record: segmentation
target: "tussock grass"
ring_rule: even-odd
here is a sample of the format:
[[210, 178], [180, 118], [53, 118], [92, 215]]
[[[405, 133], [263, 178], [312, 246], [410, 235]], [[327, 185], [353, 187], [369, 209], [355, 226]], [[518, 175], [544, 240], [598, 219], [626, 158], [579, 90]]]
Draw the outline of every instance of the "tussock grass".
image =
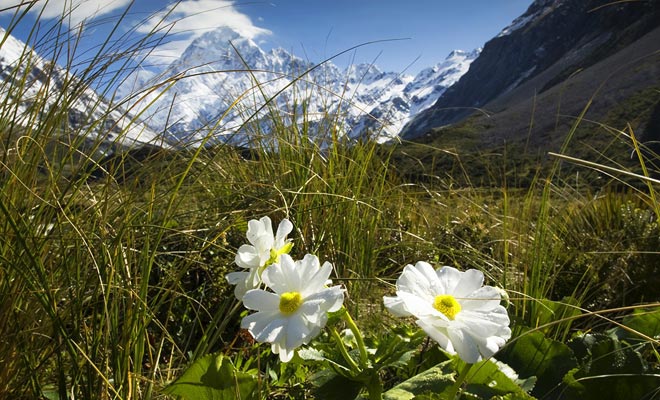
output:
[[[112, 46], [100, 48], [76, 76], [67, 75], [61, 92], [38, 91], [23, 110], [32, 54], [24, 52], [19, 64], [0, 85], [0, 335], [0, 398], [153, 398], [161, 387], [175, 378], [190, 361], [210, 352], [223, 351], [240, 357], [252, 348], [237, 331], [237, 307], [223, 276], [232, 269], [235, 250], [243, 243], [248, 220], [267, 215], [277, 222], [286, 216], [295, 224], [293, 256], [315, 253], [334, 264], [338, 280], [349, 289], [350, 303], [371, 328], [385, 330], [380, 295], [390, 290], [403, 265], [420, 261], [484, 270], [490, 282], [509, 291], [515, 324], [542, 329], [557, 338], [566, 338], [583, 319], [549, 313], [546, 299], [595, 312], [657, 300], [659, 206], [655, 196], [656, 183], [644, 169], [632, 184], [619, 164], [619, 182], [631, 188], [596, 192], [573, 185], [559, 170], [540, 171], [523, 187], [501, 185], [508, 180], [496, 156], [486, 173], [476, 178], [461, 163], [461, 153], [436, 147], [437, 152], [456, 157], [458, 167], [445, 177], [438, 174], [410, 181], [393, 164], [401, 147], [345, 140], [337, 131], [337, 116], [329, 115], [321, 122], [309, 120], [306, 115], [285, 115], [264, 101], [272, 132], [262, 132], [259, 123], [244, 126], [256, 143], [249, 151], [221, 144], [183, 149], [123, 148], [120, 137], [113, 142], [93, 123], [70, 126], [67, 106], [100, 81], [121, 79], [110, 72], [117, 61], [139, 54], [151, 43], [145, 38], [118, 56]], [[63, 49], [76, 46], [76, 37], [59, 32], [52, 38], [52, 59], [42, 79], [55, 80], [55, 65]], [[629, 142], [642, 167], [649, 156], [633, 139]], [[491, 176], [499, 185], [476, 185]], [[61, 107], [48, 107], [53, 95]], [[91, 109], [103, 110], [99, 101]]]

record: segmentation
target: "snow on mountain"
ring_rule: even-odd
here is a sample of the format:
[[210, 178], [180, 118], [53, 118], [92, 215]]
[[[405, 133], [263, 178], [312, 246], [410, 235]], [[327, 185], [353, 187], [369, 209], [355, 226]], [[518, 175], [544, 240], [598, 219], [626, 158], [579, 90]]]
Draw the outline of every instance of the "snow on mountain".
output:
[[[109, 149], [115, 144], [129, 146], [149, 143], [164, 146], [168, 143], [197, 145], [209, 140], [245, 145], [253, 139], [246, 132], [268, 133], [274, 120], [264, 116], [275, 109], [285, 124], [297, 124], [305, 120], [312, 126], [321, 124], [323, 120], [338, 124], [342, 134], [354, 138], [368, 136], [381, 141], [396, 137], [401, 128], [416, 114], [432, 105], [443, 92], [463, 75], [480, 52], [454, 51], [442, 62], [413, 76], [382, 71], [374, 64], [355, 64], [343, 69], [330, 62], [319, 65], [306, 61], [281, 48], [265, 51], [253, 41], [228, 28], [220, 28], [200, 36], [175, 60], [164, 70], [136, 69], [117, 90], [115, 98], [124, 99], [121, 103], [143, 122], [138, 122], [120, 107], [111, 105], [92, 90], [50, 61], [44, 60], [30, 48], [0, 28], [0, 40], [4, 40], [0, 48], [0, 96], [10, 100], [4, 104], [16, 107], [17, 123], [24, 126], [35, 123], [34, 118], [61, 104], [63, 98], [68, 99], [68, 124], [73, 131], [83, 132], [90, 141], [101, 136]], [[16, 78], [25, 77], [24, 85], [15, 84]]]
[[559, 4], [558, 0], [536, 0], [528, 9], [525, 13], [513, 20], [513, 22], [499, 33], [497, 37], [500, 37], [508, 35], [515, 31], [524, 27], [531, 22], [539, 19], [551, 12]]
[[[467, 52], [460, 50], [453, 50], [444, 61], [421, 71], [409, 82], [405, 86], [399, 95], [388, 99], [371, 110], [370, 115], [379, 115], [379, 120], [388, 124], [384, 129], [386, 136], [391, 138], [398, 134], [405, 124], [417, 114], [433, 105], [437, 99], [467, 71], [472, 61], [478, 57], [481, 49], [477, 49], [471, 52]], [[369, 118], [367, 115], [361, 118]]]
[[[115, 145], [130, 147], [135, 145], [152, 144], [163, 145], [161, 136], [136, 121], [120, 109], [112, 106], [102, 99], [90, 88], [84, 87], [83, 83], [70, 76], [65, 70], [42, 58], [33, 50], [24, 43], [10, 35], [0, 26], [0, 102], [7, 112], [12, 112], [16, 117], [14, 122], [22, 126], [28, 126], [39, 122], [34, 119], [47, 114], [55, 107], [60, 107], [67, 102], [68, 126], [74, 132], [82, 132], [88, 140], [103, 139], [105, 151], [109, 151]], [[77, 92], [73, 96], [70, 92]]]
[[[266, 132], [268, 118], [261, 118], [272, 106], [281, 111], [281, 115], [289, 115], [292, 120], [286, 123], [300, 123], [303, 118], [313, 122], [328, 118], [342, 122], [343, 133], [353, 138], [363, 136], [367, 130], [372, 131], [371, 137], [382, 141], [396, 136], [403, 125], [415, 114], [432, 105], [448, 86], [456, 82], [478, 55], [479, 50], [468, 53], [458, 50], [453, 52], [442, 62], [419, 73], [416, 77], [392, 72], [384, 72], [371, 64], [355, 64], [343, 70], [330, 62], [317, 66], [280, 48], [264, 51], [253, 41], [228, 28], [221, 28], [205, 34], [193, 41], [180, 57], [158, 74], [147, 71], [136, 72], [118, 91], [118, 95], [130, 102], [140, 101], [136, 108], [145, 107], [144, 119], [155, 131], [168, 132], [168, 139], [188, 143], [199, 143], [209, 139], [209, 133], [213, 132], [213, 139], [238, 144], [248, 144], [245, 125], [248, 120], [259, 125], [258, 132]], [[153, 87], [164, 82], [169, 82], [157, 89]]]

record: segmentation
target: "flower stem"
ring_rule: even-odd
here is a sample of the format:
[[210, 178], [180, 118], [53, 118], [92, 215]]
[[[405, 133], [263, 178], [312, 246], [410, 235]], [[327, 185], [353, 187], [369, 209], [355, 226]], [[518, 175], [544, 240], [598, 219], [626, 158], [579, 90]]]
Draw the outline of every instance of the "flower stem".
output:
[[360, 369], [357, 363], [353, 359], [348, 352], [339, 333], [334, 328], [330, 328], [330, 332], [332, 336], [337, 343], [338, 349], [339, 347], [340, 352], [349, 365], [351, 370], [356, 372], [360, 372]]
[[353, 333], [355, 337], [358, 347], [360, 355], [361, 362], [363, 367], [368, 367], [368, 356], [364, 340], [360, 331], [356, 324], [348, 312], [347, 310], [343, 315], [344, 319], [347, 324], [349, 328]]
[[382, 386], [380, 378], [377, 371], [373, 369], [373, 373], [371, 377], [365, 384], [368, 392], [369, 400], [382, 400]]
[[465, 365], [457, 377], [455, 382], [447, 394], [448, 394], [447, 399], [452, 400], [459, 400], [459, 395], [460, 389], [466, 378], [473, 364], [466, 363]]

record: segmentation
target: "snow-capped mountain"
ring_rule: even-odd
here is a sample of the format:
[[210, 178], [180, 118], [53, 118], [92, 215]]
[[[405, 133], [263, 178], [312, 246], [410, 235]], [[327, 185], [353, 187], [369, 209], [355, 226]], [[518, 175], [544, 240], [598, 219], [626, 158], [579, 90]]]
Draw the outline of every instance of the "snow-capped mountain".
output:
[[402, 127], [417, 113], [431, 106], [444, 91], [467, 71], [470, 64], [479, 54], [479, 49], [472, 52], [454, 51], [444, 61], [413, 76], [381, 71], [376, 65], [358, 64], [341, 69], [331, 62], [315, 65], [279, 48], [265, 51], [253, 41], [227, 28], [221, 28], [205, 34], [193, 41], [180, 58], [171, 63], [165, 70], [157, 73], [145, 70], [134, 73], [118, 90], [118, 95], [133, 103], [139, 100], [136, 109], [147, 108], [142, 117], [156, 131], [168, 132], [169, 140], [198, 143], [206, 139], [212, 131], [215, 139], [245, 145], [250, 140], [243, 129], [247, 120], [259, 124], [259, 132], [265, 132], [268, 128], [261, 125], [270, 119], [260, 117], [274, 107], [290, 118], [287, 123], [300, 123], [304, 117], [311, 123], [326, 118], [341, 122], [343, 133], [351, 137], [362, 137], [368, 130], [372, 138], [383, 140], [396, 136]]
[[558, 0], [537, 0], [531, 5], [529, 10], [520, 16], [513, 20], [513, 22], [502, 30], [497, 37], [506, 36], [519, 29], [523, 28], [533, 21], [541, 19], [554, 10], [554, 8], [561, 2]]
[[15, 115], [13, 122], [24, 127], [38, 125], [42, 117], [58, 107], [67, 106], [67, 122], [57, 134], [72, 133], [85, 135], [85, 139], [90, 141], [101, 140], [100, 150], [107, 153], [118, 146], [127, 148], [149, 144], [163, 146], [162, 137], [144, 125], [134, 121], [132, 117], [120, 109], [109, 104], [81, 81], [70, 75], [65, 70], [42, 58], [32, 49], [0, 28], [0, 103], [4, 109], [3, 115]]
[[[658, 48], [657, 44], [646, 53], [634, 47], [627, 51], [639, 58], [627, 60], [623, 57], [614, 62], [609, 58], [633, 45], [642, 47], [634, 43], [660, 26], [660, 2], [656, 1], [610, 3], [597, 0], [535, 0], [526, 11], [496, 36], [484, 44], [483, 50], [467, 72], [439, 98], [433, 106], [417, 114], [402, 130], [401, 137], [411, 139], [430, 133], [433, 129], [457, 123], [474, 114], [477, 109], [489, 111], [489, 127], [494, 125], [493, 113], [512, 109], [516, 105], [522, 108], [534, 103], [534, 128], [540, 128], [542, 119], [547, 116], [547, 132], [556, 130], [557, 104], [561, 104], [561, 115], [579, 115], [588, 101], [590, 116], [600, 109], [604, 111], [618, 104], [640, 85], [650, 87], [658, 75], [656, 71], [644, 77], [640, 72], [643, 64], [654, 58], [649, 56]], [[482, 135], [492, 139], [510, 134], [513, 117], [501, 118], [502, 124], [498, 134]], [[519, 136], [529, 138], [529, 117], [521, 118]], [[541, 98], [551, 98], [550, 93], [561, 93], [560, 100], [547, 100], [547, 109], [540, 113]], [[599, 70], [584, 71], [600, 63], [609, 67]], [[623, 68], [622, 59], [634, 63], [635, 68]], [[613, 86], [617, 81], [621, 86], [607, 93], [605, 84]], [[580, 91], [577, 84], [580, 79], [585, 79]], [[597, 89], [591, 86], [596, 82], [604, 83]]]

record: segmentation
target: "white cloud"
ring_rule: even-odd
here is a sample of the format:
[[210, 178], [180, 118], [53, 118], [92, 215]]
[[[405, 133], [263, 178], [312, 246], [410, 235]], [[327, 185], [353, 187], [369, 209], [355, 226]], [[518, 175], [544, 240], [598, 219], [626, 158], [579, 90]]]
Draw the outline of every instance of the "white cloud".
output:
[[[238, 10], [235, 5], [236, 1], [222, 0], [189, 0], [171, 1], [159, 9], [155, 9], [149, 17], [142, 21], [135, 27], [127, 27], [127, 29], [135, 28], [136, 33], [148, 34], [153, 32], [163, 34], [167, 33], [167, 37], [155, 48], [150, 49], [149, 62], [153, 64], [169, 64], [174, 58], [178, 58], [192, 41], [206, 32], [225, 26], [231, 28], [246, 37], [253, 39], [258, 36], [272, 34], [269, 30], [254, 25], [250, 17]], [[122, 10], [129, 6], [132, 0], [38, 0], [36, 5], [29, 11], [36, 17], [43, 9], [42, 18], [61, 18], [64, 12], [69, 16], [64, 22], [74, 26], [86, 19], [92, 19], [118, 10]], [[8, 9], [5, 13], [16, 12], [16, 7], [30, 2], [26, 0], [0, 0], [0, 9]], [[160, 0], [154, 2], [159, 7]]]
[[152, 52], [150, 56], [152, 62], [169, 62], [175, 57], [179, 57], [188, 45], [196, 38], [207, 32], [223, 26], [231, 28], [244, 36], [252, 39], [258, 36], [272, 34], [269, 30], [258, 27], [251, 21], [250, 17], [237, 10], [234, 5], [234, 1], [220, 0], [185, 0], [170, 4], [163, 9], [155, 13], [151, 17], [138, 27], [137, 31], [146, 34], [156, 31], [164, 33], [168, 31], [169, 39]]
[[[74, 26], [86, 19], [91, 19], [126, 7], [132, 2], [129, 0], [40, 0], [31, 8], [30, 13], [36, 16], [40, 14], [42, 18], [49, 19], [66, 17], [62, 20], [66, 23]], [[7, 10], [3, 13], [14, 13], [19, 6], [25, 7], [31, 2], [23, 0], [5, 0], [0, 8]]]

